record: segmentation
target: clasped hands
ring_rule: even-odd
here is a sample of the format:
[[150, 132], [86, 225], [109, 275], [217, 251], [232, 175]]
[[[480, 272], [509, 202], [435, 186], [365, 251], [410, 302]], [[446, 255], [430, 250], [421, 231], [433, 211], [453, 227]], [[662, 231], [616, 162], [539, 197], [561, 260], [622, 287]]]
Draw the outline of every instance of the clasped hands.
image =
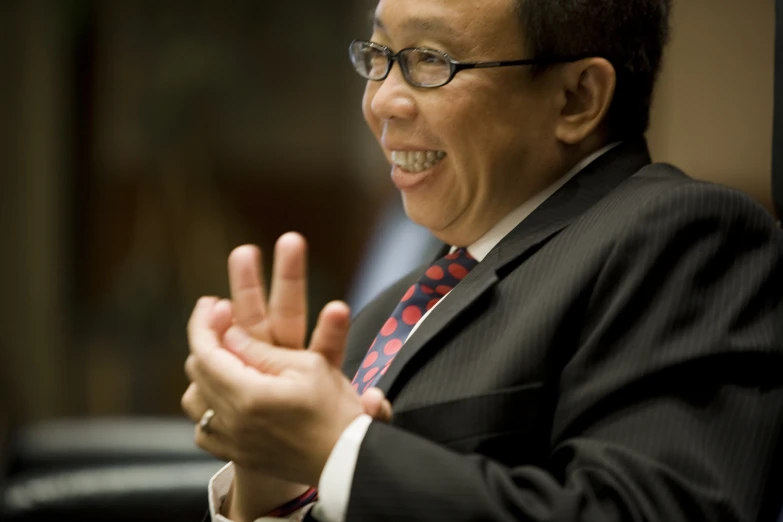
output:
[[307, 312], [305, 242], [298, 234], [290, 233], [282, 236], [276, 244], [271, 290], [268, 302], [260, 275], [260, 250], [250, 246], [239, 247], [230, 254], [228, 265], [232, 301], [205, 296], [197, 302], [188, 324], [190, 352], [184, 368], [191, 383], [182, 398], [182, 408], [196, 422], [209, 407], [216, 412], [208, 433], [196, 428], [195, 442], [200, 447], [221, 459], [233, 461], [238, 471], [247, 470], [273, 481], [316, 486], [332, 449], [345, 428], [364, 412], [379, 420], [389, 421], [392, 409], [379, 390], [370, 390], [360, 397], [340, 370], [351, 313], [343, 302], [331, 302], [321, 311], [307, 350], [305, 346]]

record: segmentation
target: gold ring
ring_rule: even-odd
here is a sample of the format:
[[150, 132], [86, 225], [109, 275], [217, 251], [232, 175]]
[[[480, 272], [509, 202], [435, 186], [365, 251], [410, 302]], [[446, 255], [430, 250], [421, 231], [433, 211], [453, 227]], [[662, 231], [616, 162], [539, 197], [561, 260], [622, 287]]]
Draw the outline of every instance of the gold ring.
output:
[[206, 434], [211, 434], [210, 424], [216, 413], [213, 409], [209, 408], [205, 412], [202, 416], [199, 422], [199, 429]]

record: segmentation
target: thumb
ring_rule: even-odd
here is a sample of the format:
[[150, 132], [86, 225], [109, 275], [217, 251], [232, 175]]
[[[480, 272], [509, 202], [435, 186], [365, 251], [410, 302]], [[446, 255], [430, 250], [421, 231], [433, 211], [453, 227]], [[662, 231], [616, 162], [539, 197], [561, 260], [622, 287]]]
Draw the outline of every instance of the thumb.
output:
[[254, 368], [263, 373], [274, 375], [278, 375], [287, 368], [296, 367], [299, 362], [291, 356], [293, 352], [289, 349], [276, 347], [252, 337], [250, 333], [239, 325], [233, 325], [226, 332], [223, 339], [223, 346], [246, 365]]
[[328, 304], [322, 309], [312, 336], [309, 348], [313, 352], [321, 354], [333, 367], [340, 368], [342, 364], [348, 332], [350, 325], [350, 310], [344, 302], [335, 301]]
[[390, 422], [392, 415], [392, 410], [390, 402], [386, 399], [384, 394], [378, 387], [372, 387], [365, 391], [360, 398], [364, 413], [370, 416], [375, 420], [387, 423]]
[[215, 304], [210, 314], [209, 321], [209, 327], [214, 331], [218, 338], [222, 339], [223, 336], [233, 323], [233, 310], [231, 301], [226, 299], [222, 299]]

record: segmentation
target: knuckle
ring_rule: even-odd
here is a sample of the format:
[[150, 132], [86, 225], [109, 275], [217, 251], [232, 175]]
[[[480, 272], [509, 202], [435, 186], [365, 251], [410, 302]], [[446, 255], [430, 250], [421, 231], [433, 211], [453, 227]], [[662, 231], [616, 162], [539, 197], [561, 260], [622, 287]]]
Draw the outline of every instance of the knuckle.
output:
[[181, 403], [184, 407], [189, 404], [193, 402], [195, 398], [194, 396], [195, 394], [194, 385], [190, 384], [181, 397]]
[[246, 327], [249, 326], [254, 326], [263, 323], [265, 316], [259, 311], [245, 312], [241, 317], [237, 317], [238, 323]]
[[317, 353], [307, 352], [307, 357], [304, 358], [303, 364], [306, 370], [312, 372], [318, 372], [322, 370], [324, 365], [325, 360], [323, 356]]
[[195, 379], [195, 377], [198, 372], [199, 361], [197, 357], [193, 355], [189, 355], [186, 360], [184, 365], [185, 373], [192, 383]]
[[305, 313], [305, 308], [303, 304], [283, 301], [284, 302], [278, 302], [274, 308], [274, 314], [278, 320], [281, 319], [289, 320], [294, 319], [304, 319]]
[[186, 392], [182, 397], [180, 401], [180, 405], [182, 410], [190, 417], [191, 416], [190, 401], [186, 390]]
[[195, 304], [192, 310], [187, 323], [187, 331], [189, 335], [192, 335], [195, 328], [196, 327], [197, 311], [204, 298], [198, 299]]
[[[250, 416], [258, 414], [261, 410], [258, 400], [246, 394], [238, 398], [236, 403], [237, 413], [236, 417], [240, 419], [244, 419]], [[241, 423], [241, 420], [234, 423], [237, 425]]]
[[205, 434], [200, 430], [197, 425], [194, 429], [194, 441], [195, 445], [204, 450], [209, 451], [208, 443]]

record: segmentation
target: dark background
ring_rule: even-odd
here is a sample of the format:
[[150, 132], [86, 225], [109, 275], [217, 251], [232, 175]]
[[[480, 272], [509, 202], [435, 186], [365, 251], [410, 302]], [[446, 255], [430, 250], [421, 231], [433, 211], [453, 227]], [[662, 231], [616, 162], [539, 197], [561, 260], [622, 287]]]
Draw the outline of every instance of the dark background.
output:
[[[396, 198], [387, 178], [388, 170], [360, 115], [361, 82], [346, 59], [350, 39], [369, 36], [368, 14], [373, 4], [364, 0], [275, 2], [251, 0], [3, 0], [0, 4], [0, 276], [0, 433], [12, 425], [63, 416], [180, 415], [179, 399], [187, 384], [182, 369], [186, 354], [185, 321], [198, 295], [227, 293], [225, 258], [233, 246], [252, 241], [267, 250], [279, 234], [292, 229], [304, 233], [311, 244], [311, 306], [315, 313], [325, 301], [346, 297], [382, 205]], [[768, 0], [683, 0], [675, 3], [674, 36], [658, 90], [649, 137], [655, 159], [673, 162], [695, 176], [743, 188], [771, 209], [774, 4]]]

